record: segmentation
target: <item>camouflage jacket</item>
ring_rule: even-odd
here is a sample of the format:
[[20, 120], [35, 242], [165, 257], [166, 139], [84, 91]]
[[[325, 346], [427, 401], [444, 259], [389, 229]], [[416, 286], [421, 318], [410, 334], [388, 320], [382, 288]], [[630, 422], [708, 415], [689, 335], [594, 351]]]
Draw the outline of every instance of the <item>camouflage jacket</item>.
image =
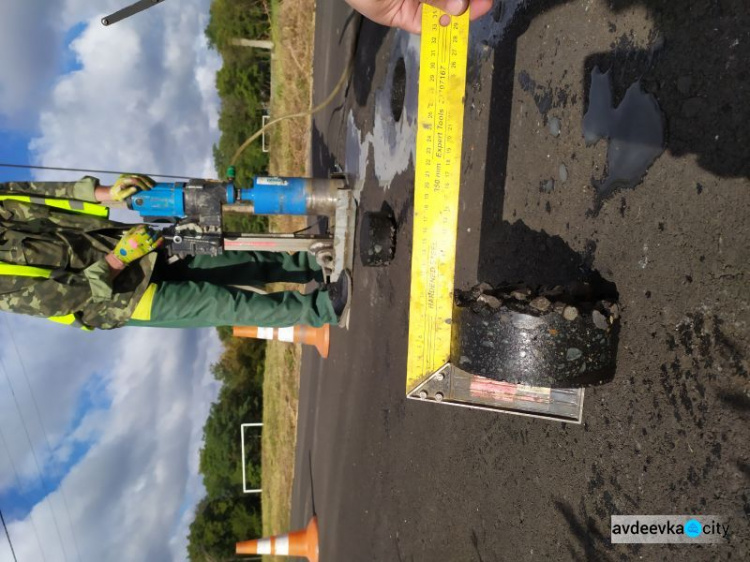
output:
[[95, 188], [99, 183], [95, 178], [86, 177], [77, 182], [22, 182], [0, 183], [0, 262], [51, 269], [56, 272], [49, 278], [0, 275], [0, 310], [48, 318], [73, 314], [85, 325], [92, 328], [109, 329], [119, 327], [127, 322], [148, 285], [157, 255], [151, 254], [128, 267], [112, 281], [109, 267], [104, 258], [114, 248], [124, 231], [131, 226], [95, 216], [75, 213], [45, 205], [42, 201], [26, 202], [6, 197], [20, 195], [64, 199], [96, 203]]

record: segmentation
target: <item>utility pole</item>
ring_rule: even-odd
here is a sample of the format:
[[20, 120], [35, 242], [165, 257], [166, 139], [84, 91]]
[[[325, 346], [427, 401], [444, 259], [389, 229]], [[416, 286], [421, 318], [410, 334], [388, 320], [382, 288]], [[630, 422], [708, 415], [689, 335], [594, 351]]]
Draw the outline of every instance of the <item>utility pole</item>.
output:
[[230, 45], [237, 46], [255, 48], [265, 49], [269, 51], [273, 51], [274, 43], [269, 40], [253, 40], [241, 38], [235, 38], [230, 41]]

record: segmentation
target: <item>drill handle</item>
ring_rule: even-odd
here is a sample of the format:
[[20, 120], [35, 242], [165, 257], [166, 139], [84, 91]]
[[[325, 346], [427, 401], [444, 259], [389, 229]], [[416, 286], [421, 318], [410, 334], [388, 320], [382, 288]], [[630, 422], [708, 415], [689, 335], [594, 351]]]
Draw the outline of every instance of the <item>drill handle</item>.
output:
[[111, 25], [147, 9], [163, 1], [164, 0], [140, 0], [108, 16], [104, 17], [101, 21], [102, 25], [107, 26]]

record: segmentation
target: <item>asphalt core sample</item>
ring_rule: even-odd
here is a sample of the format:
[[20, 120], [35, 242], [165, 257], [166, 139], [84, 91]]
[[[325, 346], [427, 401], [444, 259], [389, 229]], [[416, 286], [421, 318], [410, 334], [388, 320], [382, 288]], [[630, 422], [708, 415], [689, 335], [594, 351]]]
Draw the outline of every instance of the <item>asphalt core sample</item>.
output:
[[583, 117], [583, 132], [587, 146], [592, 146], [605, 137], [609, 140], [607, 156], [607, 177], [602, 180], [592, 180], [597, 192], [597, 201], [594, 214], [598, 213], [604, 200], [619, 190], [632, 189], [641, 183], [647, 171], [658, 157], [664, 152], [664, 116], [655, 97], [643, 91], [640, 81], [636, 82], [629, 87], [621, 103], [614, 109], [610, 71], [603, 73], [596, 67], [592, 70], [588, 109]]
[[620, 306], [613, 300], [599, 299], [594, 287], [587, 283], [571, 283], [568, 287], [538, 288], [535, 292], [524, 286], [493, 287], [483, 283], [468, 291], [457, 291], [454, 304], [451, 360], [462, 369], [472, 374], [505, 382], [555, 388], [572, 388], [601, 385], [611, 381], [615, 376], [620, 324]]

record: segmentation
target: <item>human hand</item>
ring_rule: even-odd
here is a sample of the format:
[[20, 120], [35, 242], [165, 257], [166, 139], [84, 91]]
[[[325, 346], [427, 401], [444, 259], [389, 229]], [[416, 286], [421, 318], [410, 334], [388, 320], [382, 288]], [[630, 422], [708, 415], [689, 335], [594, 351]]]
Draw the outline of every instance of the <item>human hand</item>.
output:
[[141, 258], [157, 248], [164, 242], [158, 232], [145, 225], [139, 225], [132, 228], [125, 233], [115, 248], [112, 254], [114, 257], [125, 265], [127, 265]]
[[115, 201], [123, 201], [135, 194], [139, 192], [149, 190], [155, 185], [155, 181], [148, 176], [137, 174], [121, 174], [109, 191], [111, 199]]
[[[421, 33], [422, 1], [418, 0], [346, 0], [352, 7], [374, 22], [389, 26], [400, 28], [412, 33]], [[461, 15], [469, 8], [471, 20], [477, 19], [490, 11], [493, 5], [493, 0], [424, 0], [424, 3], [432, 5], [451, 15]]]

